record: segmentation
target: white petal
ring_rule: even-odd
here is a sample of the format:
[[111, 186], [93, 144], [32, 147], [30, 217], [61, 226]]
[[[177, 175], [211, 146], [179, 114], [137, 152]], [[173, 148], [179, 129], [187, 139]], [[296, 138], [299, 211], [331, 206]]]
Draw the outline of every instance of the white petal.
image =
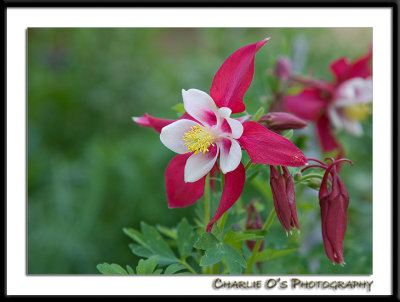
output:
[[343, 125], [345, 130], [351, 134], [357, 136], [361, 136], [363, 133], [362, 127], [360, 123], [356, 121], [351, 121], [344, 119], [343, 120]]
[[231, 134], [230, 136], [235, 139], [239, 139], [242, 136], [244, 128], [241, 122], [237, 120], [230, 117], [231, 112], [232, 112], [230, 108], [224, 107], [223, 107], [219, 109], [217, 114], [218, 118], [218, 126], [221, 127], [224, 120], [225, 119], [227, 123], [228, 123], [231, 130]]
[[336, 91], [335, 101], [335, 105], [340, 107], [363, 103], [367, 103], [372, 102], [373, 94], [373, 90], [372, 78], [362, 79], [364, 78], [353, 78], [346, 81], [339, 86]]
[[194, 182], [199, 180], [207, 174], [213, 167], [217, 159], [219, 151], [217, 147], [212, 151], [208, 152], [204, 154], [200, 152], [189, 157], [186, 163], [184, 171], [184, 178], [185, 182]]
[[182, 90], [183, 101], [185, 109], [187, 113], [197, 120], [206, 125], [211, 126], [216, 125], [217, 121], [216, 115], [217, 111], [217, 108], [212, 98], [206, 93], [202, 91], [195, 89], [190, 89], [186, 91]]
[[242, 152], [241, 148], [239, 144], [236, 140], [232, 139], [225, 138], [220, 141], [217, 144], [219, 147], [221, 153], [220, 157], [220, 161], [219, 163], [221, 171], [225, 174], [234, 170], [237, 168], [241, 161], [242, 156]]
[[168, 148], [173, 151], [179, 154], [189, 153], [188, 147], [184, 145], [185, 141], [182, 139], [185, 133], [189, 131], [192, 126], [196, 126], [198, 124], [192, 120], [182, 119], [174, 122], [162, 128], [160, 135], [160, 139], [163, 144]]
[[342, 118], [337, 111], [337, 109], [333, 107], [330, 107], [328, 110], [328, 112], [329, 118], [335, 128], [338, 129], [338, 130], [343, 128], [343, 123]]

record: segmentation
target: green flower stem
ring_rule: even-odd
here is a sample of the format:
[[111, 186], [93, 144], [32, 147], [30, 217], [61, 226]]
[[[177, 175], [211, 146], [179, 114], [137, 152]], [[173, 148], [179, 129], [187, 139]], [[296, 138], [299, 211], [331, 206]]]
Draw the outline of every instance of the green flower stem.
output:
[[191, 273], [196, 274], [198, 273], [183, 259], [180, 259], [180, 264], [181, 264], [187, 268]]
[[205, 220], [204, 222], [206, 227], [210, 220], [210, 213], [209, 215], [210, 209], [210, 190], [209, 173], [206, 177], [205, 182], [204, 196], [205, 202], [205, 209], [204, 207], [205, 214]]
[[315, 174], [310, 174], [303, 176], [300, 180], [296, 181], [296, 183], [309, 179], [316, 178], [323, 179], [323, 175], [317, 174], [313, 173]]
[[251, 165], [252, 163], [251, 158], [246, 165], [245, 167], [245, 171], [247, 171]]
[[[258, 239], [253, 249], [251, 256], [248, 261], [247, 263], [247, 267], [245, 273], [246, 274], [250, 274], [253, 264], [254, 264], [256, 255], [262, 243], [263, 239], [259, 240]], [[274, 207], [268, 217], [266, 222], [263, 227], [263, 230], [266, 231], [268, 230], [272, 222], [276, 212]]]

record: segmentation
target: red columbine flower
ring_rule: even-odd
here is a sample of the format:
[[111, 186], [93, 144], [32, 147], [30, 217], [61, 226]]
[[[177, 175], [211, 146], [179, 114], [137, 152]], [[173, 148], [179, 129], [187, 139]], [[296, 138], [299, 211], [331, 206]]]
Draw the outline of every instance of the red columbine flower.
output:
[[[319, 192], [319, 200], [321, 211], [322, 232], [324, 245], [327, 256], [334, 263], [338, 263], [343, 266], [345, 263], [343, 259], [343, 243], [347, 225], [347, 210], [349, 202], [349, 197], [346, 189], [336, 169], [336, 165], [343, 161], [349, 162], [352, 166], [353, 164], [350, 160], [342, 158], [343, 159], [336, 160], [330, 159], [331, 163], [328, 165], [320, 161], [313, 159], [309, 159], [317, 162], [321, 165], [310, 165], [303, 169], [303, 170], [313, 167], [319, 167], [325, 169], [325, 173], [321, 183], [321, 186]], [[331, 183], [331, 190], [328, 189], [328, 179]]]
[[225, 175], [225, 184], [217, 211], [207, 227], [207, 231], [211, 231], [213, 224], [234, 204], [241, 194], [245, 180], [245, 170], [241, 162], [242, 148], [247, 151], [253, 163], [259, 163], [289, 166], [304, 166], [306, 162], [304, 154], [291, 142], [285, 138], [267, 129], [259, 123], [232, 118], [230, 114], [243, 112], [245, 108], [243, 97], [250, 85], [254, 74], [254, 61], [256, 52], [268, 41], [268, 39], [242, 47], [227, 58], [217, 72], [213, 80], [209, 95], [197, 89], [182, 90], [184, 106], [186, 113], [176, 121], [157, 119], [146, 115], [133, 120], [141, 125], [153, 128], [160, 133], [161, 142], [168, 148], [177, 153], [166, 169], [166, 185], [168, 204], [170, 208], [189, 206], [201, 198], [204, 192], [205, 178], [217, 163], [219, 157], [219, 168]]
[[350, 63], [347, 58], [341, 58], [333, 62], [330, 67], [336, 79], [333, 83], [302, 78], [295, 76], [291, 76], [291, 80], [302, 83], [307, 87], [303, 91], [296, 95], [286, 96], [285, 101], [286, 110], [293, 113], [302, 118], [307, 120], [316, 122], [317, 130], [317, 134], [323, 151], [328, 152], [342, 149], [331, 130], [331, 124], [337, 129], [344, 129], [351, 134], [358, 136], [362, 134], [362, 130], [360, 122], [366, 118], [371, 111], [370, 102], [372, 102], [372, 71], [370, 66], [370, 62], [372, 58], [372, 47], [367, 54]]
[[285, 230], [287, 235], [288, 232], [292, 233], [291, 228], [296, 227], [299, 231], [300, 229], [298, 221], [297, 216], [294, 184], [293, 177], [285, 166], [282, 166], [283, 174], [280, 174], [275, 167], [271, 165], [270, 168], [270, 183], [273, 195], [274, 206], [276, 211], [277, 216], [281, 224]]

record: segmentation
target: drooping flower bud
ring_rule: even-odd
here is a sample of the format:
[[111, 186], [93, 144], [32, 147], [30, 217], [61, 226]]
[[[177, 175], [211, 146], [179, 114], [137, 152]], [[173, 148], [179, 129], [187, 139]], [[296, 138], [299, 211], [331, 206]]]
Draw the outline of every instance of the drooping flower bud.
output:
[[[342, 180], [341, 179], [337, 170], [337, 165], [344, 161], [348, 162], [353, 165], [352, 161], [342, 158], [337, 160], [329, 159], [332, 162], [328, 165], [318, 160], [312, 159], [308, 159], [317, 162], [320, 164], [308, 166], [302, 170], [302, 172], [306, 169], [314, 167], [317, 167], [325, 169], [325, 173], [321, 182], [319, 193], [319, 202], [321, 211], [322, 236], [326, 253], [329, 259], [333, 262], [344, 266], [343, 251], [343, 243], [347, 225], [347, 210], [349, 202], [349, 196]], [[331, 189], [328, 188], [328, 180], [331, 184]]]
[[[347, 210], [349, 202], [349, 197], [346, 189], [337, 171], [335, 165], [341, 161], [349, 161], [345, 159], [341, 159], [332, 162], [326, 169], [321, 185], [319, 193], [319, 201], [321, 209], [321, 217], [323, 241], [324, 243], [326, 253], [329, 259], [333, 262], [339, 263], [340, 265], [344, 265], [343, 254], [343, 243], [347, 225]], [[329, 177], [332, 185], [330, 192], [329, 193], [327, 182]]]
[[289, 58], [285, 56], [282, 56], [278, 58], [275, 68], [274, 72], [277, 77], [281, 80], [286, 81], [289, 77], [291, 74], [291, 62]]
[[298, 129], [306, 127], [308, 124], [306, 121], [292, 114], [284, 112], [270, 112], [270, 113], [263, 115], [259, 120], [260, 123], [265, 122], [266, 125], [268, 129], [275, 131], [285, 130], [292, 129]]
[[291, 232], [291, 227], [296, 227], [299, 231], [300, 229], [297, 216], [295, 197], [294, 181], [292, 176], [286, 167], [282, 166], [283, 174], [280, 174], [275, 167], [271, 165], [270, 168], [270, 182], [273, 195], [274, 206], [276, 211], [277, 216], [286, 233]]
[[[248, 214], [246, 224], [246, 230], [261, 230], [263, 226], [263, 224], [261, 218], [254, 205], [255, 201], [252, 201], [247, 208], [248, 210]], [[256, 242], [257, 241], [249, 240], [246, 243], [250, 250], [252, 251]], [[260, 252], [263, 248], [264, 241], [263, 241], [259, 249]]]

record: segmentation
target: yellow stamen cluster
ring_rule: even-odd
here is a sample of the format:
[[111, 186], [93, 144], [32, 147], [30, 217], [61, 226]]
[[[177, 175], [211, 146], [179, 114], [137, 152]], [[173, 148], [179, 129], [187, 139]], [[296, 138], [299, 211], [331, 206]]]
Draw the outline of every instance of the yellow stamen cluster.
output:
[[364, 121], [367, 117], [372, 112], [370, 104], [358, 104], [354, 105], [346, 106], [344, 110], [348, 119], [352, 121]]
[[209, 151], [208, 147], [211, 145], [214, 146], [213, 141], [214, 139], [208, 131], [208, 130], [207, 126], [202, 127], [202, 126], [198, 124], [197, 126], [193, 126], [189, 132], [185, 133], [183, 137], [182, 136], [182, 140], [186, 142], [184, 145], [187, 145], [190, 152], [194, 152], [194, 154], [201, 152], [204, 154]]

